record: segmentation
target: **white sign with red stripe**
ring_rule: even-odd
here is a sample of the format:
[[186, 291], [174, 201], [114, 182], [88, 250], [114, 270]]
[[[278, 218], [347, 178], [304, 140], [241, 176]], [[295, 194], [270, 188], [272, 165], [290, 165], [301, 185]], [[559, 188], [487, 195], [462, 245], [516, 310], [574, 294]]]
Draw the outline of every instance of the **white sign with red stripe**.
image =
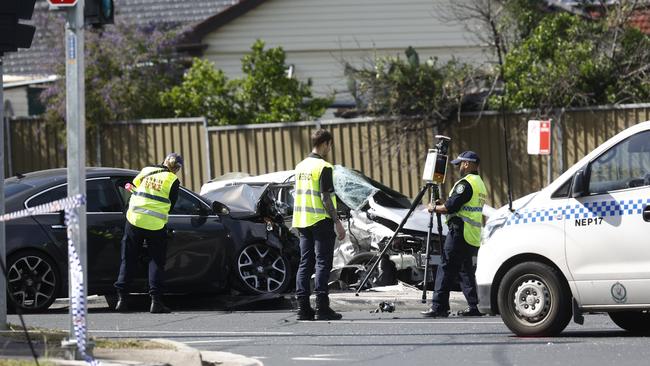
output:
[[58, 7], [72, 7], [76, 5], [78, 1], [79, 0], [48, 0], [48, 2], [51, 6]]
[[528, 120], [528, 139], [527, 148], [528, 154], [535, 155], [549, 155], [551, 151], [551, 120]]

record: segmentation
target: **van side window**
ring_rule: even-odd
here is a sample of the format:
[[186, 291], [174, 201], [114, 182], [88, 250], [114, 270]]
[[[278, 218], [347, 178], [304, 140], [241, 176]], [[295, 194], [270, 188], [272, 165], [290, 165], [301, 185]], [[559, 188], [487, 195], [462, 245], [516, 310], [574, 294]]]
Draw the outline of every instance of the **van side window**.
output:
[[551, 198], [567, 198], [569, 195], [569, 193], [572, 181], [572, 178], [570, 178], [557, 189], [551, 196]]
[[591, 163], [589, 171], [589, 194], [599, 194], [611, 191], [646, 186], [650, 186], [650, 131], [644, 131], [630, 137], [611, 148]]

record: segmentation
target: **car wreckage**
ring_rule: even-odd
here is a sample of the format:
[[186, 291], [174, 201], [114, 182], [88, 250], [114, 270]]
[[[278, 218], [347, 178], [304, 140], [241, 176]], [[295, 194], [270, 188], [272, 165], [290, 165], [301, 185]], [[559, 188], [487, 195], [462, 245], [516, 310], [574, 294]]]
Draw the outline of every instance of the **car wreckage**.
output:
[[[358, 172], [337, 164], [334, 168], [334, 185], [338, 203], [338, 210], [347, 232], [346, 238], [336, 243], [333, 268], [330, 278], [331, 285], [338, 285], [342, 288], [358, 287], [360, 283], [407, 213], [411, 205], [408, 197]], [[293, 205], [293, 170], [255, 176], [231, 175], [205, 183], [201, 189], [201, 195], [211, 200], [219, 201], [230, 207], [231, 215], [258, 208], [254, 205], [264, 204], [276, 214], [275, 222], [281, 221], [276, 215], [281, 215], [284, 222], [283, 227], [290, 228]], [[395, 284], [399, 280], [408, 284], [419, 285], [424, 278], [425, 245], [430, 216], [424, 205], [418, 205], [369, 278], [367, 286], [375, 286]], [[432, 246], [433, 254], [431, 264], [435, 266], [439, 261], [438, 251], [440, 239], [435, 227], [432, 234]], [[443, 224], [443, 240], [448, 228]], [[432, 275], [428, 281], [431, 285], [434, 271], [429, 271]], [[264, 195], [267, 200], [259, 200], [259, 195]], [[292, 240], [297, 240], [294, 232]]]

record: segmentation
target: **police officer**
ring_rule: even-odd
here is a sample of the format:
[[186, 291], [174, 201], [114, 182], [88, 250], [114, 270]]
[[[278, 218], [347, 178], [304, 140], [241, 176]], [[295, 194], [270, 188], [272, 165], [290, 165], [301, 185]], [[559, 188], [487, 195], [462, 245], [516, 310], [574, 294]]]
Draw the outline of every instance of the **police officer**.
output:
[[126, 188], [132, 191], [128, 210], [126, 216], [127, 220], [121, 246], [121, 264], [118, 278], [114, 285], [117, 289], [118, 299], [116, 310], [122, 312], [128, 311], [127, 297], [130, 283], [133, 277], [137, 264], [139, 252], [146, 239], [150, 258], [148, 275], [149, 281], [149, 292], [152, 300], [150, 309], [150, 313], [168, 313], [172, 311], [162, 303], [161, 297], [163, 290], [163, 278], [166, 255], [167, 238], [166, 227], [169, 213], [174, 206], [177, 199], [180, 183], [176, 174], [183, 165], [183, 157], [176, 153], [170, 153], [161, 165], [147, 166], [134, 178], [132, 189], [128, 183]]
[[[301, 257], [296, 279], [296, 294], [298, 301], [297, 320], [339, 320], [343, 316], [330, 308], [328, 293], [328, 280], [333, 261], [333, 253], [336, 236], [341, 241], [345, 236], [345, 231], [342, 224], [337, 215], [333, 181], [333, 166], [324, 159], [332, 149], [333, 138], [330, 132], [321, 128], [311, 135], [312, 152], [301, 162], [295, 167], [296, 193], [292, 226], [298, 229], [300, 236], [300, 249]], [[315, 269], [315, 280], [316, 310], [312, 309], [310, 302], [310, 279]]]
[[449, 313], [449, 293], [453, 284], [460, 275], [461, 287], [469, 305], [467, 309], [457, 314], [461, 316], [482, 316], [477, 307], [478, 302], [476, 281], [473, 268], [473, 257], [477, 254], [480, 243], [482, 220], [482, 209], [486, 199], [487, 191], [478, 171], [480, 159], [474, 151], [465, 151], [450, 163], [459, 166], [461, 179], [455, 183], [446, 202], [442, 204], [430, 205], [428, 211], [447, 215], [448, 232], [441, 255], [441, 264], [438, 266], [431, 308], [420, 313], [427, 317], [447, 317]]

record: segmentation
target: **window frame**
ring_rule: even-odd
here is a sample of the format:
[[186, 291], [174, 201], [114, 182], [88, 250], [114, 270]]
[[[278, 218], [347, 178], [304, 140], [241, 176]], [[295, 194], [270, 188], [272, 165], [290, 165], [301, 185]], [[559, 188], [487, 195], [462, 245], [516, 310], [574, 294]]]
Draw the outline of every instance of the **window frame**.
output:
[[[68, 181], [45, 189], [41, 191], [34, 194], [26, 199], [23, 204], [26, 209], [35, 206], [29, 206], [30, 201], [51, 191], [59, 188], [68, 185]], [[87, 211], [86, 214], [108, 214], [119, 213], [124, 214], [124, 211], [111, 211], [107, 212], [101, 211]], [[108, 176], [104, 176], [100, 177], [86, 178], [86, 183], [90, 181], [105, 180], [112, 181], [112, 177]], [[123, 206], [121, 199], [117, 193], [118, 199]], [[57, 212], [49, 213], [50, 214], [58, 214]]]
[[592, 173], [592, 166], [598, 159], [607, 154], [614, 149], [621, 147], [621, 145], [627, 142], [631, 139], [641, 134], [650, 133], [650, 130], [644, 130], [636, 133], [618, 142], [604, 151], [600, 154], [589, 161], [585, 169], [586, 183], [586, 196], [594, 196], [606, 194], [613, 192], [618, 192], [622, 191], [631, 190], [642, 189], [650, 187], [650, 186], [646, 185], [635, 187], [625, 187], [607, 191], [593, 193], [589, 188], [591, 183]]

